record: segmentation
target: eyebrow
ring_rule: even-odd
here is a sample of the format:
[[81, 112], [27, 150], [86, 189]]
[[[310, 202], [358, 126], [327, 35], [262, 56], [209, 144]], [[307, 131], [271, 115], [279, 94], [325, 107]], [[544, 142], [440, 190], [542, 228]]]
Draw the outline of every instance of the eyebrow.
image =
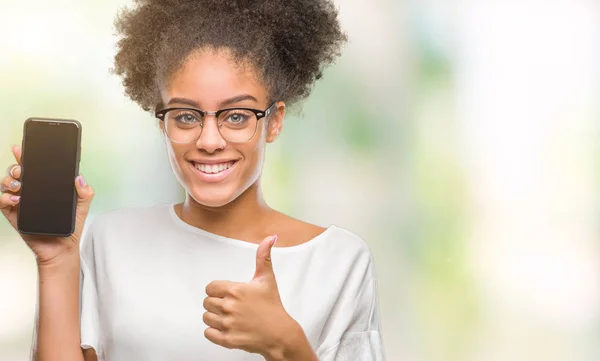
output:
[[[222, 101], [218, 104], [220, 108], [239, 102], [246, 100], [250, 100], [255, 102], [259, 102], [255, 97], [249, 94], [241, 94], [227, 99]], [[170, 99], [167, 105], [175, 104], [183, 104], [198, 108], [200, 108], [198, 103], [193, 100], [185, 98], [176, 97]]]

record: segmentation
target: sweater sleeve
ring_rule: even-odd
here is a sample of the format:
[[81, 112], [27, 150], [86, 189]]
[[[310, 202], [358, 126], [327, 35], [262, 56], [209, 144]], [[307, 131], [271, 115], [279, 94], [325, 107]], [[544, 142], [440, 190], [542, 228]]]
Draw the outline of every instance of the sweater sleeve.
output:
[[334, 327], [342, 331], [336, 342], [324, 349], [317, 350], [317, 355], [320, 361], [385, 361], [385, 354], [382, 340], [379, 311], [377, 283], [372, 258], [369, 252], [367, 265], [361, 274], [357, 285], [348, 287], [352, 291], [344, 296], [345, 300], [340, 303], [340, 309], [335, 320], [330, 321], [338, 324]]
[[98, 291], [96, 285], [96, 271], [94, 255], [93, 234], [92, 230], [90, 229], [81, 245], [81, 263], [80, 290], [80, 317], [81, 339], [81, 347], [85, 349], [94, 348], [99, 360], [102, 360], [102, 348], [99, 329]]

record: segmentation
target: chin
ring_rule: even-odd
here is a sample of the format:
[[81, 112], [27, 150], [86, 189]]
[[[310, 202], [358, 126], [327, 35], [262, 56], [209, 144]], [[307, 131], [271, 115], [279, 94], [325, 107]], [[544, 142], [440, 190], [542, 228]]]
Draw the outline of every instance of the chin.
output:
[[229, 188], [227, 187], [222, 187], [219, 189], [216, 187], [212, 187], [211, 186], [212, 190], [202, 187], [204, 189], [198, 189], [202, 186], [192, 187], [188, 192], [189, 197], [193, 199], [196, 203], [206, 207], [215, 208], [222, 207], [234, 201], [237, 197], [236, 193], [223, 188]]

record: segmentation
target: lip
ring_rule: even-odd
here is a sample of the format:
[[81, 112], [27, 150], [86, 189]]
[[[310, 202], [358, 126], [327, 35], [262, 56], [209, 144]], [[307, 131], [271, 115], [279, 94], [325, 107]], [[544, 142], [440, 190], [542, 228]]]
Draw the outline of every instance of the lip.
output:
[[207, 164], [215, 164], [232, 162], [237, 162], [238, 159], [209, 159], [205, 160], [201, 159], [189, 159], [188, 162], [200, 163]]
[[[237, 165], [239, 161], [235, 160], [233, 165], [229, 168], [221, 172], [213, 174], [209, 174], [201, 172], [202, 171], [197, 170], [193, 163], [196, 161], [189, 161], [187, 162], [189, 166], [194, 173], [201, 181], [209, 183], [215, 183], [223, 181], [233, 170]], [[223, 161], [197, 162], [198, 163], [212, 164], [223, 163], [231, 161], [231, 160], [227, 161]]]

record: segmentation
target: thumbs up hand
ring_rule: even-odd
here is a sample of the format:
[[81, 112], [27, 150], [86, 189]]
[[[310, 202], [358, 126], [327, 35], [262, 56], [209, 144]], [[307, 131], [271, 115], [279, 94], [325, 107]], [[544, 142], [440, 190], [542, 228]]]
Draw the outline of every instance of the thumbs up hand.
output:
[[[275, 234], [266, 238], [259, 245], [256, 256], [256, 270], [252, 280], [245, 283], [226, 281], [214, 281], [207, 285], [206, 290], [207, 296], [204, 301], [203, 305], [206, 311], [203, 316], [204, 323], [209, 326], [204, 333], [208, 340], [218, 345], [228, 348], [241, 349], [251, 353], [261, 354], [267, 361], [292, 360], [301, 360], [311, 360], [314, 354], [301, 327], [285, 310], [281, 301], [271, 261], [271, 250], [277, 238]], [[306, 358], [307, 354], [311, 354], [311, 358]]]

